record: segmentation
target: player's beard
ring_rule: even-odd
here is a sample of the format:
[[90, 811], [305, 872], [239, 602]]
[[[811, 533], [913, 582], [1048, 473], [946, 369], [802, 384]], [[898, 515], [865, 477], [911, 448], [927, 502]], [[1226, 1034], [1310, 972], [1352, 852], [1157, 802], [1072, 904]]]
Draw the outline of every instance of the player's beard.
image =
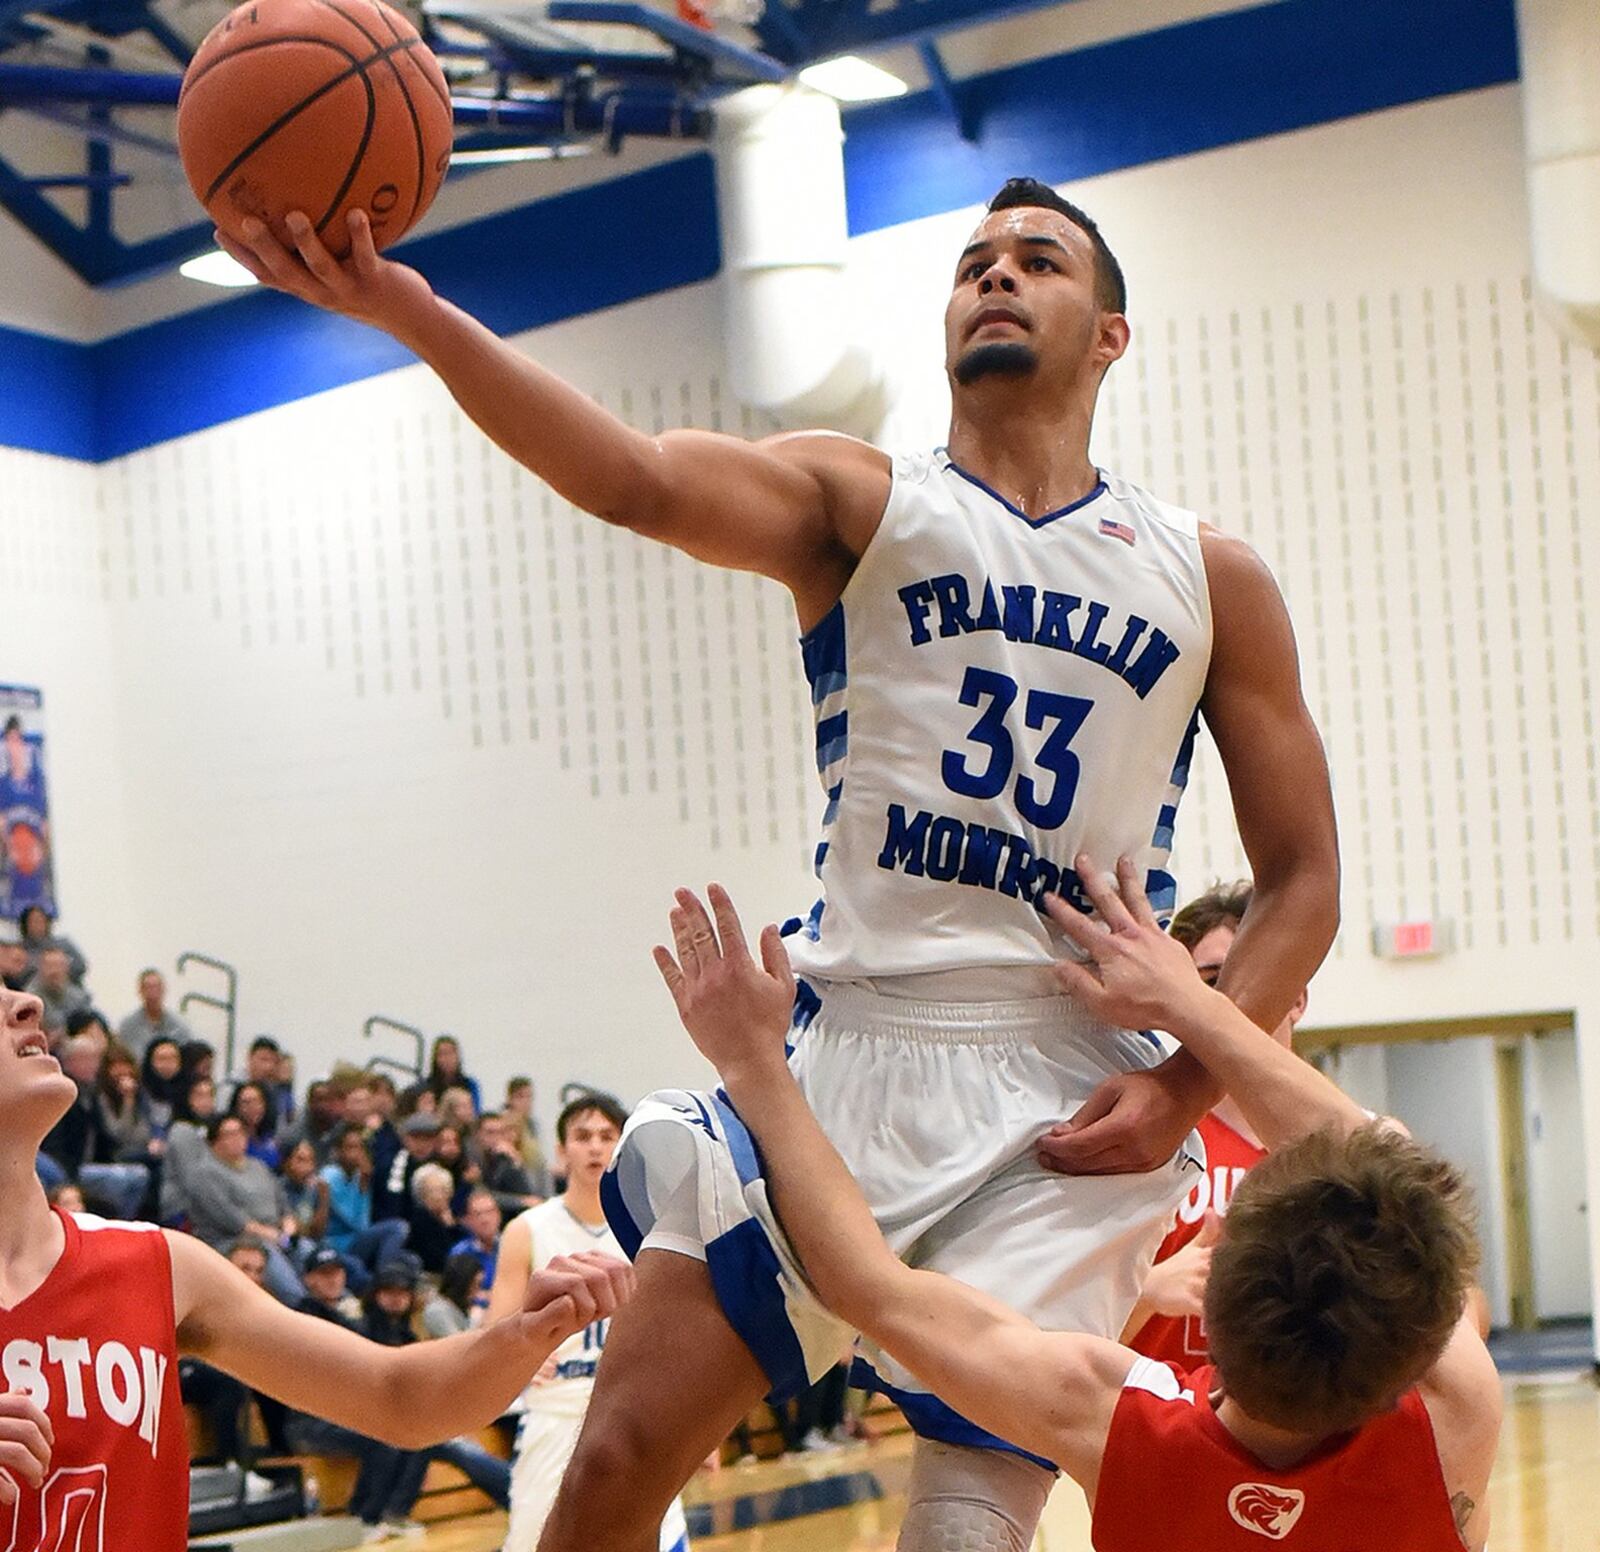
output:
[[1039, 364], [1038, 355], [1030, 344], [1015, 339], [979, 343], [959, 357], [955, 366], [954, 375], [958, 386], [967, 387], [987, 375], [1019, 377], [1033, 373]]

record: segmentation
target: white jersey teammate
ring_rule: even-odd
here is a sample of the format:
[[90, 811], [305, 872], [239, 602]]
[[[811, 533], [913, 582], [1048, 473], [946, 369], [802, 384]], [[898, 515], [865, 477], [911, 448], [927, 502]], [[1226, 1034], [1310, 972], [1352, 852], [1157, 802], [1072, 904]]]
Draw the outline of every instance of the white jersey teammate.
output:
[[[567, 1191], [519, 1214], [504, 1230], [489, 1308], [490, 1323], [517, 1313], [530, 1277], [560, 1257], [595, 1251], [622, 1259], [622, 1250], [604, 1217], [599, 1194], [600, 1181], [614, 1156], [627, 1116], [608, 1095], [581, 1095], [565, 1105], [557, 1120], [558, 1160], [566, 1166]], [[534, 1552], [576, 1443], [589, 1402], [610, 1321], [600, 1320], [571, 1335], [555, 1350], [512, 1408], [520, 1413], [510, 1491], [510, 1521], [501, 1552]], [[686, 1552], [687, 1531], [682, 1501], [675, 1499], [661, 1524], [658, 1552]]]
[[[482, 429], [564, 496], [599, 517], [718, 565], [761, 572], [790, 588], [803, 634], [828, 811], [818, 859], [824, 898], [790, 941], [807, 987], [797, 1007], [795, 1071], [826, 1132], [850, 1162], [887, 1237], [907, 1259], [990, 1289], [1040, 1326], [1117, 1334], [1184, 1187], [1185, 1139], [1220, 1094], [1185, 1051], [1161, 1063], [1149, 1040], [1099, 1023], [1047, 978], [1055, 933], [1041, 906], [1052, 890], [1089, 909], [1075, 875], [1078, 853], [1136, 856], [1156, 899], [1171, 901], [1164, 865], [1197, 709], [1219, 745], [1258, 893], [1218, 983], [1262, 1027], [1275, 1027], [1325, 954], [1337, 921], [1337, 852], [1325, 758], [1300, 692], [1294, 637], [1276, 585], [1250, 549], [1094, 467], [1088, 443], [1100, 382], [1130, 341], [1122, 271], [1090, 218], [1043, 184], [1014, 179], [996, 198], [958, 261], [944, 322], [953, 414], [945, 451], [903, 460], [830, 432], [746, 440], [697, 431], [638, 433], [434, 295], [417, 272], [379, 257], [358, 214], [349, 262], [333, 261], [305, 221], [292, 222], [298, 259], [262, 229], [234, 255], [281, 289], [387, 329], [431, 365]], [[840, 1356], [851, 1334], [812, 1300], [766, 1199], [758, 1150], [719, 1095], [670, 1092], [639, 1107], [607, 1180], [607, 1214], [639, 1266], [638, 1300], [613, 1327], [577, 1448], [540, 1543], [543, 1552], [655, 1552], [662, 1516], [688, 1476], [762, 1394], [789, 1394]], [[978, 1429], [869, 1347], [858, 1376], [895, 1394], [920, 1435], [901, 1546], [916, 1552], [966, 1545], [1025, 1548], [1053, 1477], [1050, 1464]]]

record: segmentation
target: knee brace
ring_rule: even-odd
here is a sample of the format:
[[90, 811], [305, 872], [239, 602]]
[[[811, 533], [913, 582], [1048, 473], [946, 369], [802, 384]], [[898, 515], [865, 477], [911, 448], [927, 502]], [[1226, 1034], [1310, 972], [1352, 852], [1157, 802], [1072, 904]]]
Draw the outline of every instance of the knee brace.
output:
[[1004, 1451], [955, 1446], [919, 1437], [915, 1446], [907, 1512], [897, 1542], [898, 1552], [1027, 1552], [1056, 1476], [1028, 1459]]

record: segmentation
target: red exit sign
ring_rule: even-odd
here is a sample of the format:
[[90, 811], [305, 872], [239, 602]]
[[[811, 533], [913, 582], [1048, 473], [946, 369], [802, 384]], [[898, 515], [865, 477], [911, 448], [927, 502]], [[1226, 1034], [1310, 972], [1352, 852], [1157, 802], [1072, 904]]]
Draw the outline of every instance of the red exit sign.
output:
[[1431, 919], [1381, 925], [1374, 928], [1374, 950], [1379, 958], [1394, 959], [1432, 957], [1448, 952], [1453, 946], [1453, 925], [1447, 920], [1436, 921]]

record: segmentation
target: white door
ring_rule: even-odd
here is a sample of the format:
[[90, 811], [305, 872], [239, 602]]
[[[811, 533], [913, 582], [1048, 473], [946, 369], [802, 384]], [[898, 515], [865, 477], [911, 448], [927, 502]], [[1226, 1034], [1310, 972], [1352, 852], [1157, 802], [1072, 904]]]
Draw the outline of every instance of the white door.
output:
[[1592, 1307], [1583, 1135], [1575, 1035], [1570, 1031], [1527, 1039], [1523, 1046], [1530, 1231], [1536, 1316], [1542, 1320], [1591, 1315]]

